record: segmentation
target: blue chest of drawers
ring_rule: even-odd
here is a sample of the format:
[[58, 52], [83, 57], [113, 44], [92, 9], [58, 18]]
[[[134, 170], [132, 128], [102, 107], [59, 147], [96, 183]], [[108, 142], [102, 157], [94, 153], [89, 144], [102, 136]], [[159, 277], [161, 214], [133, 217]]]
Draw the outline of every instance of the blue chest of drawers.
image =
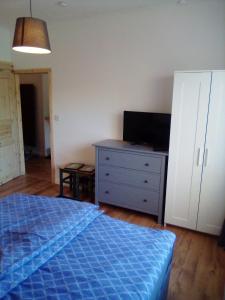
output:
[[138, 145], [131, 145], [126, 142], [115, 140], [105, 140], [95, 144], [96, 150], [96, 174], [95, 191], [96, 203], [101, 202], [123, 207], [151, 214], [158, 216], [158, 223], [163, 223], [166, 174], [168, 152], [154, 152], [150, 147]]

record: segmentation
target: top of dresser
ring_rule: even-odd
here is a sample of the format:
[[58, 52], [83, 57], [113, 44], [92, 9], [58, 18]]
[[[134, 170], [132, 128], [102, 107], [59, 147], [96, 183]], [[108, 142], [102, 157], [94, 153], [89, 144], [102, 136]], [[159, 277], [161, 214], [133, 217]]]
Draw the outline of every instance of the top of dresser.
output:
[[168, 151], [154, 151], [152, 147], [145, 145], [141, 145], [133, 144], [120, 140], [108, 139], [95, 143], [94, 146], [99, 147], [101, 147], [111, 149], [124, 150], [134, 152], [145, 153], [163, 156], [168, 156]]

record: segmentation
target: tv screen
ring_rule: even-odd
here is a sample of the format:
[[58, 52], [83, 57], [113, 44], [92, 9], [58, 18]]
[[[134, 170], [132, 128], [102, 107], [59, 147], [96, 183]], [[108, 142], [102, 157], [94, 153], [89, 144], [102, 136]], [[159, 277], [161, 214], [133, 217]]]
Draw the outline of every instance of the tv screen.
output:
[[169, 148], [170, 125], [171, 119], [171, 115], [169, 114], [160, 113], [140, 112], [128, 111], [124, 111], [123, 128], [123, 140], [136, 144], [148, 144], [152, 146], [156, 150], [168, 150]]

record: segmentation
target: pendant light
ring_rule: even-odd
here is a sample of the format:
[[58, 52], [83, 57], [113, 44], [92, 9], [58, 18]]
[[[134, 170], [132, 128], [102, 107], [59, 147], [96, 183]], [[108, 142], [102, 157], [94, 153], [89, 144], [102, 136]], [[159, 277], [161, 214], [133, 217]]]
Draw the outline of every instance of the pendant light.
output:
[[40, 19], [34, 18], [32, 16], [32, 9], [31, 0], [30, 1], [30, 17], [21, 17], [17, 18], [16, 23], [13, 43], [12, 48], [13, 50], [26, 53], [41, 54], [47, 54], [51, 53], [51, 51], [46, 22]]

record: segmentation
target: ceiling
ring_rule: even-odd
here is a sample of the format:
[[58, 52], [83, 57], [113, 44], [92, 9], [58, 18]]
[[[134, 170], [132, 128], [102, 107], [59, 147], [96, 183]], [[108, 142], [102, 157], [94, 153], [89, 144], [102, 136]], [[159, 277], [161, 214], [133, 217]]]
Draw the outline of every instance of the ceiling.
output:
[[[48, 21], [67, 20], [73, 18], [80, 17], [89, 16], [93, 14], [118, 11], [126, 9], [132, 9], [140, 7], [147, 6], [150, 4], [166, 0], [63, 0], [69, 5], [65, 7], [62, 7], [57, 4], [60, 0], [32, 0], [32, 4], [33, 16], [40, 17]], [[19, 16], [29, 16], [29, 0], [0, 0], [0, 20], [5, 22], [9, 22]]]
[[[136, 9], [142, 7], [146, 8], [149, 7], [150, 9], [153, 4], [171, 4], [175, 5], [180, 2], [180, 4], [187, 4], [190, 2], [196, 3], [198, 1], [202, 1], [206, 2], [209, 1], [213, 2], [220, 1], [225, 1], [225, 0], [63, 0], [63, 2], [67, 2], [68, 6], [62, 7], [57, 4], [60, 0], [32, 0], [33, 17], [38, 17], [47, 21], [60, 21], [72, 19], [74, 18], [90, 16], [94, 14], [108, 13], [121, 11], [129, 9]], [[15, 23], [16, 17], [29, 16], [29, 0], [0, 0], [0, 23], [4, 23], [9, 24]]]

